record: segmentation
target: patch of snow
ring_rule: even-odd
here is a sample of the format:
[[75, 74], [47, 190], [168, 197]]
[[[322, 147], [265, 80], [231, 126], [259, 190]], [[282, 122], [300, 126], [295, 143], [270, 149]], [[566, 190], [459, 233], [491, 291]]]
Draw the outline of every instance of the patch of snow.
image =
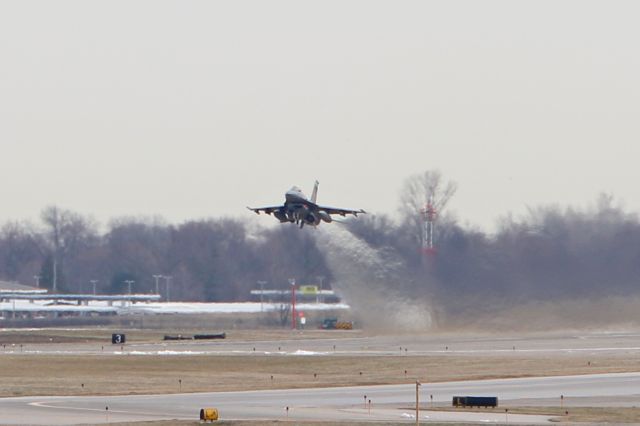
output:
[[325, 352], [319, 352], [300, 350], [300, 349], [296, 351], [290, 354], [293, 355], [301, 355], [305, 356], [312, 355], [326, 355], [329, 353]]
[[179, 351], [163, 350], [158, 351], [116, 351], [112, 353], [115, 355], [143, 355], [141, 356], [150, 355], [194, 355], [205, 355], [209, 353], [205, 351]]
[[[113, 313], [121, 315], [134, 314], [194, 314], [217, 313], [259, 313], [263, 309], [268, 312], [274, 312], [279, 310], [281, 304], [273, 303], [246, 302], [230, 303], [177, 302], [162, 302], [114, 303], [111, 307], [107, 301], [92, 301], [87, 305], [77, 305], [71, 304], [51, 305], [49, 300], [38, 300], [31, 303], [27, 300], [16, 300], [16, 301], [0, 303], [0, 311], [11, 312], [58, 312], [62, 311], [69, 312], [88, 312]], [[305, 304], [297, 304], [299, 311], [343, 310], [350, 309], [349, 305], [343, 303], [333, 304], [320, 303], [316, 304]]]

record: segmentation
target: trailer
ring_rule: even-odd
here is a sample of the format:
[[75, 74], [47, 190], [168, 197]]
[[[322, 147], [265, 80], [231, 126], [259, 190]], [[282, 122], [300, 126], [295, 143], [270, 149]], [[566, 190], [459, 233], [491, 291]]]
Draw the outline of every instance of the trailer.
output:
[[452, 403], [454, 407], [498, 407], [498, 397], [465, 396], [454, 396]]

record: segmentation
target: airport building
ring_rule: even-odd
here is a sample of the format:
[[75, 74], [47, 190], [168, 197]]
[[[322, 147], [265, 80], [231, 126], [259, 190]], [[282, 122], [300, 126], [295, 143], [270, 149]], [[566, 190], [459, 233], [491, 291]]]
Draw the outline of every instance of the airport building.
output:
[[[320, 289], [315, 285], [301, 285], [296, 288], [295, 293], [296, 303], [321, 303], [332, 304], [341, 302], [341, 298], [332, 290]], [[256, 301], [260, 301], [270, 303], [276, 303], [290, 301], [292, 292], [291, 289], [255, 289], [250, 291], [251, 300]]]
[[[252, 301], [244, 302], [171, 302], [161, 301], [161, 296], [156, 294], [131, 294], [111, 295], [89, 294], [51, 294], [45, 289], [20, 284], [12, 282], [0, 281], [0, 325], [21, 323], [31, 326], [47, 320], [85, 322], [105, 321], [114, 316], [132, 316], [174, 314], [224, 314], [237, 313], [258, 314], [270, 312], [279, 312], [283, 303], [291, 302], [291, 290], [256, 290], [251, 292]], [[331, 290], [320, 290], [315, 286], [300, 286], [296, 292], [296, 307], [305, 311], [323, 311], [348, 310], [350, 306], [341, 302], [338, 296]]]
[[5, 281], [0, 281], [0, 320], [35, 319], [41, 318], [46, 319], [62, 317], [91, 317], [115, 315], [119, 313], [119, 309], [137, 303], [159, 302], [161, 296], [153, 294], [142, 295], [138, 294], [116, 295], [74, 294], [52, 294], [46, 289]]

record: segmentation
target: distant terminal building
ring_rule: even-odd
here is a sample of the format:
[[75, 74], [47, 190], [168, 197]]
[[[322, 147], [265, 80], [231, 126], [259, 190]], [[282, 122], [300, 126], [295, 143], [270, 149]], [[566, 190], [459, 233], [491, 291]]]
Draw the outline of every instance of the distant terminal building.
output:
[[[277, 306], [291, 301], [291, 290], [261, 290], [252, 291], [253, 302], [215, 302], [195, 301], [161, 302], [161, 296], [157, 294], [120, 294], [116, 295], [94, 294], [53, 294], [44, 289], [0, 280], [0, 326], [39, 326], [39, 324], [82, 323], [108, 323], [114, 316], [132, 316], [164, 314], [216, 314], [239, 313], [260, 313], [266, 311], [277, 311]], [[316, 286], [298, 286], [296, 290], [296, 300], [305, 305], [304, 310], [349, 309], [332, 290], [321, 290]]]
[[25, 295], [46, 294], [48, 290], [21, 284], [14, 282], [4, 281], [0, 280], [0, 298], [2, 295], [21, 294]]
[[[332, 290], [322, 290], [316, 285], [301, 285], [296, 288], [295, 293], [297, 302], [306, 303], [322, 303], [333, 304], [341, 302], [341, 298]], [[291, 289], [255, 289], [250, 292], [253, 301], [263, 301], [267, 303], [274, 303], [291, 300]]]
[[52, 294], [47, 292], [49, 290], [6, 281], [0, 281], [0, 320], [17, 319], [49, 318], [83, 316], [101, 316], [116, 315], [118, 310], [114, 303], [120, 304], [122, 306], [139, 302], [152, 302], [159, 301], [162, 296], [153, 294], [100, 295], [86, 294]]

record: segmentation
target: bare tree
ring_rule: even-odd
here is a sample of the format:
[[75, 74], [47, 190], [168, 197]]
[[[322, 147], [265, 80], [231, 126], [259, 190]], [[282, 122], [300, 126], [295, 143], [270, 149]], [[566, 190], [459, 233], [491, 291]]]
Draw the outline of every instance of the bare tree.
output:
[[29, 224], [17, 222], [7, 222], [0, 230], [0, 275], [5, 278], [12, 280], [27, 282], [31, 282], [32, 278], [38, 271], [42, 257], [39, 250], [37, 236], [33, 231], [33, 227]]
[[136, 281], [136, 289], [140, 292], [151, 291], [154, 287], [153, 275], [159, 273], [163, 275], [176, 275], [166, 264], [167, 252], [171, 244], [171, 227], [156, 219], [150, 220], [143, 218], [122, 218], [111, 222], [109, 231], [105, 236], [105, 243], [108, 253], [106, 265], [109, 266], [103, 270], [103, 274], [111, 277], [105, 280], [111, 283], [109, 291], [118, 293], [124, 291], [123, 284], [124, 279], [132, 279]]
[[50, 282], [53, 291], [57, 291], [61, 276], [64, 269], [64, 261], [67, 256], [74, 254], [80, 250], [91, 240], [97, 240], [97, 234], [96, 227], [93, 221], [69, 210], [61, 209], [54, 205], [45, 208], [41, 214], [41, 218], [45, 225], [46, 229], [44, 234], [46, 239], [52, 262], [52, 268]]

